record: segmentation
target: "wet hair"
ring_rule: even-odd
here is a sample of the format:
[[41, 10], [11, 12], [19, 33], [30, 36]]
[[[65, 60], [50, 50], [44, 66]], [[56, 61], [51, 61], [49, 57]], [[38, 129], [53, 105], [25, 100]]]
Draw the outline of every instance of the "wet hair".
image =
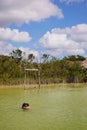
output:
[[29, 106], [29, 103], [23, 103], [22, 105], [22, 109], [23, 108], [27, 106]]

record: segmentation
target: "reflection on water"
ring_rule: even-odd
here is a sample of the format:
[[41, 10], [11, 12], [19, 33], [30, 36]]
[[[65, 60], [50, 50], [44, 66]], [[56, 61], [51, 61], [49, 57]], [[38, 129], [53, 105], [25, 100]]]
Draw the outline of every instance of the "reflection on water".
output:
[[[53, 88], [49, 88], [33, 89], [26, 90], [18, 89], [0, 89], [0, 129], [3, 130], [48, 130], [87, 130], [87, 89], [86, 87], [82, 88], [66, 88], [62, 87], [58, 88], [57, 87]], [[21, 109], [21, 106], [23, 102], [27, 102], [30, 104], [31, 110], [25, 111]]]

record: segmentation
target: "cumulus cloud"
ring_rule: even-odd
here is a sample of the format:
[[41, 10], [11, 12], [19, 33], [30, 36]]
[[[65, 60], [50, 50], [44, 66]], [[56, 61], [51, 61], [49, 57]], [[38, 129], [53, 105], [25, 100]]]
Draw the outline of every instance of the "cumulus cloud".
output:
[[26, 59], [27, 59], [28, 55], [32, 53], [33, 55], [34, 53], [34, 56], [38, 58], [38, 54], [39, 56], [38, 51], [34, 50], [32, 50], [29, 48], [21, 46], [22, 47], [17, 48], [17, 47], [12, 45], [11, 43], [0, 41], [0, 55], [10, 55], [10, 54], [13, 50], [20, 49], [22, 52], [23, 58]]
[[39, 53], [38, 55], [38, 51], [25, 47], [19, 47], [19, 49], [23, 52], [25, 57], [23, 58], [27, 58], [29, 54], [34, 54], [35, 57], [38, 57]]
[[60, 2], [64, 2], [68, 4], [75, 2], [78, 3], [85, 2], [87, 0], [60, 0]]
[[[79, 54], [81, 55], [85, 53], [85, 48], [87, 48], [87, 24], [78, 24], [80, 25], [73, 26], [70, 28], [63, 28], [65, 29], [58, 28], [52, 29], [51, 32], [48, 32], [45, 34], [44, 35], [40, 40], [41, 41], [39, 41], [42, 46], [46, 49], [48, 49], [50, 54], [52, 54], [52, 53], [56, 56], [61, 54], [62, 53], [63, 55], [64, 53], [69, 55], [70, 54]], [[60, 53], [58, 52], [62, 52]]]
[[13, 23], [21, 24], [24, 23], [29, 23], [31, 21], [40, 21], [46, 18], [48, 18], [52, 16], [57, 16], [59, 18], [63, 18], [63, 15], [62, 10], [52, 3], [51, 0], [0, 0], [0, 26], [1, 26]]
[[15, 29], [11, 30], [13, 29], [7, 28], [0, 28], [0, 41], [10, 40], [16, 42], [28, 42], [32, 39], [31, 38], [29, 34], [30, 33], [24, 32], [19, 32], [19, 30]]
[[87, 42], [87, 24], [80, 24], [76, 26], [72, 26], [71, 31], [71, 39], [80, 43], [81, 42], [82, 43], [83, 42]]
[[12, 45], [12, 44], [2, 41], [0, 41], [0, 55], [9, 55], [12, 51], [13, 50], [17, 48]]
[[0, 28], [0, 55], [9, 55], [12, 51], [13, 50], [17, 49], [17, 47], [12, 44], [13, 42], [16, 43], [26, 43], [30, 41], [31, 39], [31, 38], [28, 32], [21, 32], [17, 29], [13, 29], [13, 30], [9, 28]]

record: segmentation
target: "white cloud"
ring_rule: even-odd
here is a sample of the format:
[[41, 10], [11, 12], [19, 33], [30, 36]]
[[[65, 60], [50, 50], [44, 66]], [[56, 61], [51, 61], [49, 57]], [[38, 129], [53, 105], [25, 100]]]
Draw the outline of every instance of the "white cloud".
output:
[[[28, 55], [32, 53], [34, 54], [34, 56], [38, 58], [39, 55], [38, 52], [39, 51], [33, 50], [29, 48], [22, 47], [22, 46], [18, 48], [14, 46], [10, 43], [5, 42], [1, 41], [0, 42], [0, 55], [10, 55], [10, 54], [13, 50], [20, 49], [22, 51], [23, 55], [23, 57], [27, 59]], [[25, 57], [24, 55], [25, 53]]]
[[63, 18], [63, 15], [62, 10], [52, 3], [51, 0], [0, 0], [0, 26], [1, 26], [13, 23], [21, 24], [24, 23], [29, 23], [31, 21], [40, 21], [46, 18], [48, 18], [52, 16], [57, 16], [59, 18]]
[[71, 49], [67, 50], [67, 53], [71, 55], [75, 55], [79, 54], [80, 55], [84, 54], [84, 49], [82, 48], [83, 49], [80, 48], [78, 49]]
[[87, 0], [60, 0], [60, 2], [64, 2], [68, 4], [75, 2], [80, 3], [85, 1]]
[[63, 28], [65, 29], [58, 28], [52, 29], [51, 32], [48, 32], [45, 34], [44, 35], [40, 40], [41, 41], [39, 41], [44, 48], [49, 50], [49, 53], [52, 54], [52, 53], [56, 56], [60, 55], [59, 51], [60, 52], [63, 54], [64, 54], [64, 53], [69, 55], [70, 54], [79, 54], [81, 55], [85, 53], [85, 48], [87, 48], [87, 24], [80, 24], [76, 26], [72, 26], [71, 28]]
[[13, 50], [17, 48], [12, 45], [12, 44], [1, 41], [0, 42], [0, 55], [9, 55], [12, 51]]
[[34, 50], [32, 50], [29, 48], [23, 47], [19, 47], [20, 50], [25, 54], [25, 58], [27, 58], [29, 54], [34, 54], [35, 57], [38, 57], [39, 53], [38, 55], [38, 51]]
[[30, 35], [28, 34], [30, 33], [24, 32], [19, 32], [19, 30], [15, 29], [11, 30], [10, 28], [0, 28], [0, 41], [4, 41], [9, 40], [16, 42], [29, 42], [31, 39]]
[[14, 44], [13, 46], [13, 42], [16, 43], [16, 42], [21, 43], [25, 43], [30, 41], [31, 39], [31, 38], [28, 32], [21, 32], [17, 29], [13, 29], [13, 30], [9, 28], [0, 28], [0, 55], [9, 55], [13, 50], [20, 49], [21, 51], [26, 53], [26, 57], [29, 55], [27, 54], [33, 53], [37, 58], [38, 54], [38, 51], [36, 51], [27, 47], [26, 48], [22, 46], [18, 47], [17, 48]]
[[71, 31], [71, 39], [76, 41], [79, 42], [87, 42], [87, 24], [80, 24], [76, 26], [72, 26]]

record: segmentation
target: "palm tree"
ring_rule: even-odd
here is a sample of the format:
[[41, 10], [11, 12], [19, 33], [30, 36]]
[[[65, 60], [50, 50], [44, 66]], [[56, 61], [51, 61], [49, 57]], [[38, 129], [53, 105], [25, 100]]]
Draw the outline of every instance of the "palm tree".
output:
[[10, 54], [13, 59], [16, 59], [16, 61], [20, 62], [22, 58], [22, 51], [19, 49], [15, 49], [17, 50], [13, 50]]
[[44, 54], [42, 55], [43, 63], [46, 63], [49, 57], [49, 55], [48, 54]]
[[35, 57], [32, 53], [28, 55], [28, 61], [31, 63], [34, 61]]

